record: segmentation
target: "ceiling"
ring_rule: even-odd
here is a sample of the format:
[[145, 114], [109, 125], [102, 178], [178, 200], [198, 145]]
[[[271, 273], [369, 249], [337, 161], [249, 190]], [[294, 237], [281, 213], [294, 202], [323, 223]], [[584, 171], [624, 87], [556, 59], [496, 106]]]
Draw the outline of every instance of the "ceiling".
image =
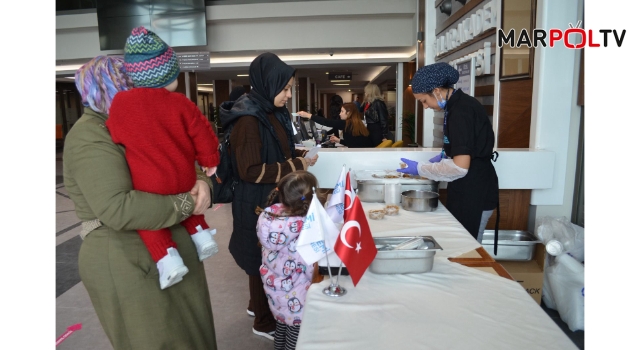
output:
[[[308, 65], [295, 66], [298, 78], [309, 78], [310, 82], [315, 85], [320, 92], [329, 92], [346, 91], [350, 89], [354, 92], [363, 92], [363, 88], [367, 83], [372, 82], [379, 84], [383, 90], [395, 89], [396, 73], [396, 64], [367, 64], [363, 63], [357, 64], [340, 64]], [[215, 68], [209, 71], [196, 71], [197, 84], [212, 84], [212, 80], [232, 80], [232, 85], [250, 85], [248, 76], [237, 76], [248, 74], [248, 67], [238, 67], [234, 68]], [[351, 73], [352, 78], [348, 85], [334, 85], [329, 79], [327, 73]]]
[[[321, 92], [334, 93], [351, 89], [351, 92], [362, 93], [365, 85], [371, 82], [379, 85], [382, 90], [395, 90], [396, 80], [396, 70], [398, 58], [385, 59], [380, 53], [380, 49], [370, 52], [360, 48], [356, 49], [302, 49], [271, 51], [277, 54], [288, 64], [296, 68], [298, 78], [309, 78], [311, 83]], [[238, 75], [248, 74], [249, 67], [251, 60], [264, 51], [259, 51], [227, 53], [211, 52], [211, 69], [207, 71], [196, 71], [197, 82], [202, 89], [210, 88], [213, 80], [231, 80], [233, 85], [250, 85], [248, 76], [240, 77]], [[335, 85], [329, 79], [327, 73], [351, 73], [352, 79], [349, 85]], [[75, 73], [75, 69], [62, 72], [57, 72], [56, 81], [68, 82]], [[407, 52], [407, 48], [388, 48], [385, 53], [411, 57], [411, 52]], [[63, 62], [80, 66], [85, 60]], [[180, 52], [180, 47], [175, 51]], [[365, 57], [369, 55], [374, 58]]]

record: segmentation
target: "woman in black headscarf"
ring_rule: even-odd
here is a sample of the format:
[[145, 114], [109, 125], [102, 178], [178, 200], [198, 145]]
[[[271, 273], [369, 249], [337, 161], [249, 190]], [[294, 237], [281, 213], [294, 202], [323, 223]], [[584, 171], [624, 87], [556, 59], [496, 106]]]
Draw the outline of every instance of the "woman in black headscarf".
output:
[[223, 128], [231, 127], [230, 146], [235, 176], [239, 181], [234, 190], [232, 205], [233, 231], [229, 245], [229, 249], [236, 262], [249, 276], [250, 299], [247, 313], [255, 318], [253, 328], [254, 333], [272, 340], [276, 324], [269, 308], [259, 271], [262, 257], [256, 231], [257, 220], [256, 207], [264, 207], [269, 194], [284, 175], [297, 170], [305, 170], [317, 161], [317, 155], [310, 159], [304, 158], [306, 151], [295, 150], [291, 115], [285, 106], [287, 101], [291, 96], [291, 88], [294, 82], [295, 69], [281, 61], [275, 54], [265, 53], [260, 55], [251, 63], [249, 72], [251, 92], [241, 96], [234, 102], [229, 101], [222, 104], [220, 110], [221, 120]]

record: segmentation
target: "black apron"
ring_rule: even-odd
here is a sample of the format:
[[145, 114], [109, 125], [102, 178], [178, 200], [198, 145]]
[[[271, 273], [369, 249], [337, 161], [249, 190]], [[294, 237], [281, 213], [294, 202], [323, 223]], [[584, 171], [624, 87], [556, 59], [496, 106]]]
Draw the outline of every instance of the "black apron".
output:
[[498, 185], [498, 178], [490, 158], [485, 159], [475, 158], [471, 162], [467, 175], [459, 179], [449, 183], [447, 186], [447, 202], [446, 207], [474, 238], [478, 236], [481, 217], [484, 210], [492, 210], [498, 207], [498, 197], [497, 193]]

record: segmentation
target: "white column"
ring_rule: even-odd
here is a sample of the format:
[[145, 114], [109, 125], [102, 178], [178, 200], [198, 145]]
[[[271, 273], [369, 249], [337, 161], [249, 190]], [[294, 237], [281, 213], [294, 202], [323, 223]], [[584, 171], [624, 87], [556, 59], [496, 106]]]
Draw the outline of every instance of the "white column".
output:
[[[436, 38], [435, 34], [436, 28], [436, 11], [440, 11], [435, 6], [435, 0], [419, 0], [421, 1], [425, 1], [425, 43], [424, 47], [425, 53], [425, 65], [431, 64], [435, 62], [435, 46]], [[427, 147], [433, 147], [434, 135], [433, 135], [435, 126], [434, 121], [434, 113], [432, 109], [424, 109], [421, 103], [418, 101], [416, 117], [422, 116], [423, 120], [423, 142], [422, 146]], [[417, 67], [418, 70], [421, 67]]]
[[[548, 205], [553, 207], [546, 208], [539, 206], [536, 210], [536, 215], [570, 216], [573, 199], [571, 195], [575, 169], [578, 132], [580, 108], [576, 102], [578, 86], [579, 60], [579, 51], [562, 48], [538, 48], [535, 53], [530, 142], [530, 147], [553, 151], [555, 156], [553, 185], [551, 189], [532, 190], [531, 205]], [[535, 28], [567, 28], [568, 24], [583, 18], [581, 0], [566, 0], [561, 2], [549, 0], [537, 0], [537, 22]]]
[[402, 140], [403, 131], [402, 127], [403, 115], [403, 97], [404, 92], [403, 71], [403, 64], [405, 64], [401, 62], [397, 63], [396, 74], [396, 123], [395, 140]]

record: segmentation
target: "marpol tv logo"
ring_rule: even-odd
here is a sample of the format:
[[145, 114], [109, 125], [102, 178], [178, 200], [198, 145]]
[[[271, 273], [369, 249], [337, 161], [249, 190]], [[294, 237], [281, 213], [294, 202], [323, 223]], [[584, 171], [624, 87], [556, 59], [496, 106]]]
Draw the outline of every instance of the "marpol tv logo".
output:
[[581, 49], [585, 47], [607, 47], [614, 44], [621, 48], [626, 32], [625, 28], [620, 31], [613, 29], [601, 29], [597, 31], [590, 29], [586, 30], [580, 27], [583, 22], [579, 21], [575, 27], [569, 22], [569, 28], [564, 30], [553, 28], [548, 30], [540, 29], [535, 29], [530, 34], [527, 29], [522, 29], [516, 39], [516, 33], [514, 28], [510, 29], [506, 34], [502, 29], [498, 29], [498, 47], [502, 47], [506, 45], [519, 48], [523, 46], [536, 48], [540, 46], [544, 47], [548, 46], [552, 48], [556, 45], [563, 45], [567, 48], [572, 49]]

